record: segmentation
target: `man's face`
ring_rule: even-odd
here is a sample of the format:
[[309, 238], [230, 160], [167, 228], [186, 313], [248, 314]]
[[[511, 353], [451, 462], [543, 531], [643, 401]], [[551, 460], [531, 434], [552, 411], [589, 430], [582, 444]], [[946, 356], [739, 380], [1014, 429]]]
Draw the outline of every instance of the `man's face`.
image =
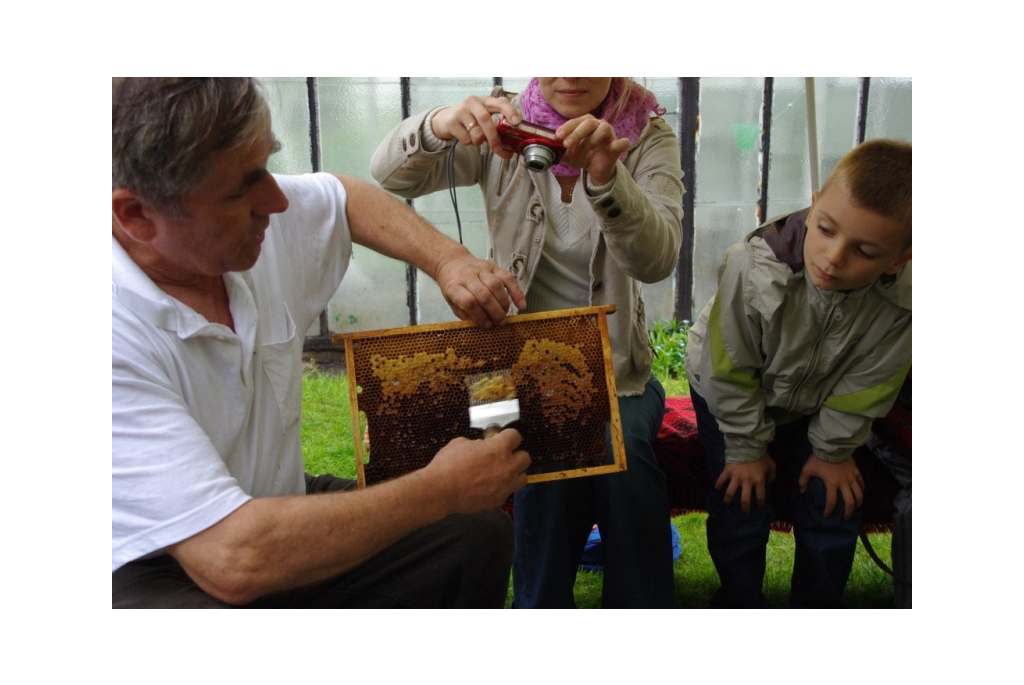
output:
[[173, 219], [157, 214], [153, 220], [158, 229], [153, 244], [166, 261], [166, 265], [178, 271], [181, 276], [218, 276], [230, 271], [246, 271], [256, 263], [271, 214], [285, 211], [289, 203], [266, 167], [275, 142], [268, 129], [255, 144], [213, 154], [210, 172], [197, 190], [184, 198], [185, 219]]
[[872, 283], [883, 274], [895, 274], [911, 257], [911, 250], [906, 245], [909, 241], [896, 221], [856, 205], [843, 183], [836, 183], [820, 194], [815, 192], [812, 208], [806, 220], [807, 230], [803, 250], [804, 263], [811, 281], [819, 288], [828, 291], [845, 291], [859, 289]]

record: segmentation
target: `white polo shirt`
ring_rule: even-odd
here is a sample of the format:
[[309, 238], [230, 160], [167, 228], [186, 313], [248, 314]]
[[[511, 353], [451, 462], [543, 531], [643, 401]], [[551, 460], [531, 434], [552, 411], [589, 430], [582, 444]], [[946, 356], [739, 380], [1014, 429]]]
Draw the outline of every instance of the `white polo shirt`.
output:
[[305, 493], [299, 423], [302, 385], [301, 358], [304, 335], [338, 288], [351, 256], [351, 236], [346, 215], [346, 193], [341, 183], [329, 174], [275, 177], [290, 203], [286, 213], [272, 215], [259, 259], [250, 271], [224, 275], [236, 331], [213, 323], [159, 289], [112, 238], [112, 569], [190, 537], [219, 521], [253, 497]]

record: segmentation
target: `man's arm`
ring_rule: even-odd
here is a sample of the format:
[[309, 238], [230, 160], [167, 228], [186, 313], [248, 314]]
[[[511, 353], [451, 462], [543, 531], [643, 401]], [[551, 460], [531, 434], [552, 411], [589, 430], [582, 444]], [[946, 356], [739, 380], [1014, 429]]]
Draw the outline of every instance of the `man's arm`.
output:
[[362, 490], [301, 496], [254, 498], [211, 527], [169, 548], [170, 553], [205, 592], [231, 604], [244, 604], [266, 594], [313, 583], [351, 570], [412, 532], [450, 514], [476, 512], [499, 507], [511, 493], [526, 485], [527, 453], [517, 450], [522, 438], [515, 429], [506, 429], [489, 440], [454, 439], [426, 467], [403, 477]]
[[505, 320], [511, 299], [519, 310], [526, 308], [526, 299], [514, 277], [508, 272], [487, 261], [476, 258], [463, 246], [441, 233], [405, 204], [369, 183], [352, 177], [336, 175], [345, 187], [347, 195], [347, 214], [353, 241], [380, 253], [411, 264], [431, 276], [438, 284], [448, 304], [460, 319], [473, 321], [481, 327], [497, 326]]

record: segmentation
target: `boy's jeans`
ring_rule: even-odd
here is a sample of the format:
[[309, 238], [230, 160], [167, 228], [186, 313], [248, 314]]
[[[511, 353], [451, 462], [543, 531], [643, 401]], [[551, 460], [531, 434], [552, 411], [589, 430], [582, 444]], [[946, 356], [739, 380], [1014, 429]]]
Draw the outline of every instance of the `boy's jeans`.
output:
[[[788, 481], [793, 507], [793, 526], [796, 548], [789, 603], [791, 607], [843, 607], [842, 595], [851, 570], [857, 539], [863, 523], [863, 511], [858, 507], [849, 521], [843, 521], [844, 499], [838, 494], [835, 508], [830, 517], [824, 517], [825, 491], [823, 482], [816, 478], [811, 480], [805, 494], [799, 492], [798, 480], [801, 469], [813, 450], [807, 438], [808, 417], [776, 428], [775, 438], [767, 450], [778, 466], [777, 477]], [[708, 512], [707, 531], [708, 548], [721, 580], [721, 586], [712, 598], [712, 607], [768, 607], [762, 589], [765, 571], [765, 553], [771, 524], [774, 519], [774, 504], [769, 490], [765, 508], [759, 508], [754, 500], [748, 515], [741, 513], [739, 493], [735, 495], [729, 507], [722, 502], [722, 492], [712, 490], [707, 499]], [[691, 395], [698, 422], [699, 438], [705, 453], [712, 487], [724, 468], [724, 438], [704, 399], [691, 388]]]

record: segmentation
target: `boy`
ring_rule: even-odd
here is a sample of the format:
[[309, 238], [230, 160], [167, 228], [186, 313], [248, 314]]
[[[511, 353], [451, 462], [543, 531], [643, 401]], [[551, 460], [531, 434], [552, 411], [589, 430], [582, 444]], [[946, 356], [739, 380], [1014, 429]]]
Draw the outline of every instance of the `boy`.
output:
[[851, 455], [867, 439], [872, 420], [888, 413], [911, 363], [911, 144], [878, 139], [858, 146], [840, 161], [821, 190], [813, 193], [811, 207], [765, 224], [726, 252], [717, 293], [690, 331], [687, 370], [700, 436], [715, 489], [708, 497], [707, 539], [722, 584], [712, 599], [713, 607], [764, 607], [765, 550], [773, 513], [766, 486], [775, 478], [777, 462], [792, 475], [793, 515], [796, 550], [789, 605], [795, 607], [840, 607], [862, 521], [863, 480]]

